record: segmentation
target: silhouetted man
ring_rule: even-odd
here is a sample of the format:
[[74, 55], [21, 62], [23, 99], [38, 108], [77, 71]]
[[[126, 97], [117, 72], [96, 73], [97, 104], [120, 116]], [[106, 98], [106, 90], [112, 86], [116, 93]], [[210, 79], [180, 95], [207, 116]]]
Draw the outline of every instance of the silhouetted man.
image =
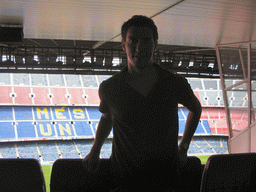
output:
[[[94, 144], [90, 152], [82, 162], [88, 171], [95, 172], [99, 169], [100, 161], [99, 157], [101, 148], [113, 127], [113, 142], [111, 160], [113, 170], [110, 191], [175, 191], [177, 180], [177, 165], [184, 166], [187, 160], [187, 151], [190, 143], [199, 121], [201, 113], [201, 106], [186, 79], [179, 75], [170, 72], [163, 69], [153, 62], [153, 54], [157, 46], [158, 36], [157, 28], [152, 19], [144, 16], [134, 16], [122, 25], [122, 48], [126, 52], [128, 64], [121, 72], [102, 82], [99, 89], [100, 103], [99, 110], [103, 113], [99, 123]], [[187, 118], [184, 135], [178, 147], [178, 104], [184, 105], [189, 111]]]

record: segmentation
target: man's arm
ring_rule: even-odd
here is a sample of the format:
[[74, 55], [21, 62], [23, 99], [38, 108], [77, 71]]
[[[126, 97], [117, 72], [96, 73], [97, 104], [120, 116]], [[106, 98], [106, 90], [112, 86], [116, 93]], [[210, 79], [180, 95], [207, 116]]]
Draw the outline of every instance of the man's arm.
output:
[[192, 101], [190, 106], [185, 106], [189, 111], [186, 122], [185, 129], [184, 133], [178, 148], [180, 157], [180, 164], [181, 166], [185, 166], [187, 159], [187, 153], [189, 145], [195, 132], [199, 122], [201, 115], [202, 108], [200, 103], [198, 99], [194, 96], [191, 99]]
[[99, 122], [96, 134], [96, 137], [92, 148], [89, 154], [84, 158], [82, 162], [84, 167], [90, 172], [97, 172], [99, 169], [100, 164], [100, 160], [99, 155], [100, 157], [100, 152], [101, 148], [106, 140], [112, 128], [112, 123], [111, 114], [109, 113], [103, 113]]

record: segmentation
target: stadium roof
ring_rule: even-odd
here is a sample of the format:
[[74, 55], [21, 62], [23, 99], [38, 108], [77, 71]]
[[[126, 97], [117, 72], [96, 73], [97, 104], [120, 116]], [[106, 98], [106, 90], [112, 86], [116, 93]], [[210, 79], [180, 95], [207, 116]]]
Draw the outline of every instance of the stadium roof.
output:
[[[159, 33], [159, 49], [171, 51], [184, 51], [194, 49], [203, 49], [214, 48], [216, 44], [221, 44], [234, 42], [249, 41], [256, 39], [255, 21], [256, 17], [256, 2], [252, 0], [238, 0], [234, 1], [226, 0], [218, 0], [214, 1], [210, 0], [163, 0], [159, 1], [153, 0], [121, 0], [108, 0], [104, 1], [100, 0], [62, 0], [41, 1], [35, 0], [1, 0], [0, 13], [0, 25], [22, 25], [24, 29], [24, 39], [23, 44], [32, 44], [44, 46], [51, 44], [55, 46], [78, 45], [93, 48], [116, 48], [120, 47], [120, 30], [122, 23], [128, 19], [133, 15], [138, 14], [152, 17], [158, 27]], [[6, 44], [1, 43], [2, 46]]]

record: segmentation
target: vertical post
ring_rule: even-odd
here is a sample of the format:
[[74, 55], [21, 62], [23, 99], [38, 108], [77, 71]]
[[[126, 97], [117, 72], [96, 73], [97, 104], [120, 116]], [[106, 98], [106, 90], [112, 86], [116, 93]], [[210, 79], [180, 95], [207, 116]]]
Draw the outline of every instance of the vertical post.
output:
[[2, 46], [1, 48], [1, 53], [0, 62], [2, 62], [3, 50]]
[[90, 50], [91, 56], [91, 65], [94, 66], [94, 50], [92, 49]]
[[248, 89], [248, 130], [249, 134], [248, 135], [249, 139], [248, 137], [249, 145], [249, 152], [251, 152], [251, 128], [250, 126], [252, 122], [251, 123], [252, 118], [250, 117], [252, 117], [251, 113], [252, 109], [251, 87], [251, 43], [248, 43], [247, 46], [247, 50], [248, 50], [247, 54], [248, 60], [248, 77], [247, 81]]
[[230, 112], [228, 107], [227, 96], [225, 88], [224, 77], [222, 69], [220, 54], [220, 51], [218, 45], [216, 48], [216, 52], [218, 64], [219, 71], [221, 79], [222, 87], [223, 96], [224, 100], [226, 116], [227, 116], [227, 121], [229, 132], [229, 138], [232, 138], [233, 137], [232, 124], [231, 126]]
[[239, 49], [239, 54], [242, 67], [243, 75], [245, 80], [247, 78], [246, 69], [245, 71], [245, 66], [242, 53], [241, 49]]

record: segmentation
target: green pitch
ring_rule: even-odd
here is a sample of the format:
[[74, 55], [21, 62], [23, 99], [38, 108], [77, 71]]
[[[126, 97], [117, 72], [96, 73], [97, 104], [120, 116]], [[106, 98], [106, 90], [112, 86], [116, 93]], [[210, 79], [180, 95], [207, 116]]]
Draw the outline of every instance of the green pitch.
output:
[[50, 192], [50, 180], [52, 168], [52, 165], [42, 165], [42, 168], [44, 175], [46, 186], [47, 192]]
[[[52, 165], [42, 165], [42, 169], [44, 174], [46, 185], [47, 192], [50, 192], [50, 180], [52, 168]], [[207, 160], [210, 156], [211, 155], [205, 155], [203, 156], [198, 156], [198, 157], [201, 161], [202, 164], [206, 164]]]

